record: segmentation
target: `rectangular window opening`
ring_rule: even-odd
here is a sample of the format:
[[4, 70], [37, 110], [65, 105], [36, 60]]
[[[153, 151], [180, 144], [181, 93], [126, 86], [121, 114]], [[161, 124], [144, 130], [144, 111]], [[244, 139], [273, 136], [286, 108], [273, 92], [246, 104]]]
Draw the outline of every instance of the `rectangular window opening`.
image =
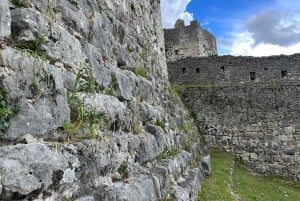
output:
[[200, 73], [200, 68], [196, 68], [196, 73]]
[[287, 70], [282, 70], [281, 73], [281, 77], [283, 78], [287, 77]]
[[225, 71], [225, 67], [223, 66], [221, 66], [221, 69], [224, 74]]
[[253, 81], [256, 79], [256, 73], [254, 72], [250, 72], [250, 80]]
[[186, 68], [182, 68], [182, 73], [186, 73]]

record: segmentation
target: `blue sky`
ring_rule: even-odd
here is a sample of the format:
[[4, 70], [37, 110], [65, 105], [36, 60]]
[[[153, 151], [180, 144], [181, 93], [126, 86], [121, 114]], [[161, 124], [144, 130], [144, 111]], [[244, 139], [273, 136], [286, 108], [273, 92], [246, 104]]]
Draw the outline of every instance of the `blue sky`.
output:
[[217, 39], [218, 51], [219, 54], [246, 55], [259, 56], [300, 53], [300, 0], [161, 0], [163, 22], [164, 28], [171, 28], [178, 18], [184, 19], [187, 25], [192, 20], [198, 20], [203, 28], [209, 31], [215, 35]]

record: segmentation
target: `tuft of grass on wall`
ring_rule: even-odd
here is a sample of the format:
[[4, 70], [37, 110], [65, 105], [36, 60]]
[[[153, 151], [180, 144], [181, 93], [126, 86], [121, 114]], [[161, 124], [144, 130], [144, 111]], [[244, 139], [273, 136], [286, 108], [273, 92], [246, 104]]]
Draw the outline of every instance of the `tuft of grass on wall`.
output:
[[11, 1], [15, 6], [19, 7], [23, 7], [27, 8], [31, 6], [30, 5], [28, 1], [29, 0], [13, 0]]
[[147, 78], [148, 72], [147, 70], [144, 66], [140, 66], [135, 69], [135, 74], [138, 75], [143, 76], [141, 77]]

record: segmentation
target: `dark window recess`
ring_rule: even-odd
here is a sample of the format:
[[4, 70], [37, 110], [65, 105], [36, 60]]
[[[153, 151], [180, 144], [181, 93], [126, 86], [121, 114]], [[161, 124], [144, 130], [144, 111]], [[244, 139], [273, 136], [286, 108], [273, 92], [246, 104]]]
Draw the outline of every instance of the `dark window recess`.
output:
[[267, 71], [269, 69], [266, 67], [263, 69]]
[[224, 74], [225, 71], [225, 67], [223, 66], [221, 66], [221, 69]]
[[287, 70], [282, 70], [281, 73], [281, 77], [283, 78], [287, 77]]
[[196, 73], [200, 73], [200, 69], [198, 68], [196, 68]]
[[178, 55], [179, 51], [180, 50], [173, 50], [175, 51], [175, 55]]
[[182, 68], [182, 73], [186, 73], [186, 68]]
[[256, 78], [256, 73], [254, 72], [250, 72], [250, 80], [254, 81]]

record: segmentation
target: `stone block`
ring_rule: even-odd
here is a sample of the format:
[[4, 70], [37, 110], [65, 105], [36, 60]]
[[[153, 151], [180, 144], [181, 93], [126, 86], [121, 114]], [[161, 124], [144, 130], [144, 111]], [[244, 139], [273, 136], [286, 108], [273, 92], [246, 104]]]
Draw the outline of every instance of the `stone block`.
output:
[[6, 0], [1, 0], [0, 5], [0, 40], [4, 38], [9, 37], [11, 33], [11, 16], [8, 1]]

